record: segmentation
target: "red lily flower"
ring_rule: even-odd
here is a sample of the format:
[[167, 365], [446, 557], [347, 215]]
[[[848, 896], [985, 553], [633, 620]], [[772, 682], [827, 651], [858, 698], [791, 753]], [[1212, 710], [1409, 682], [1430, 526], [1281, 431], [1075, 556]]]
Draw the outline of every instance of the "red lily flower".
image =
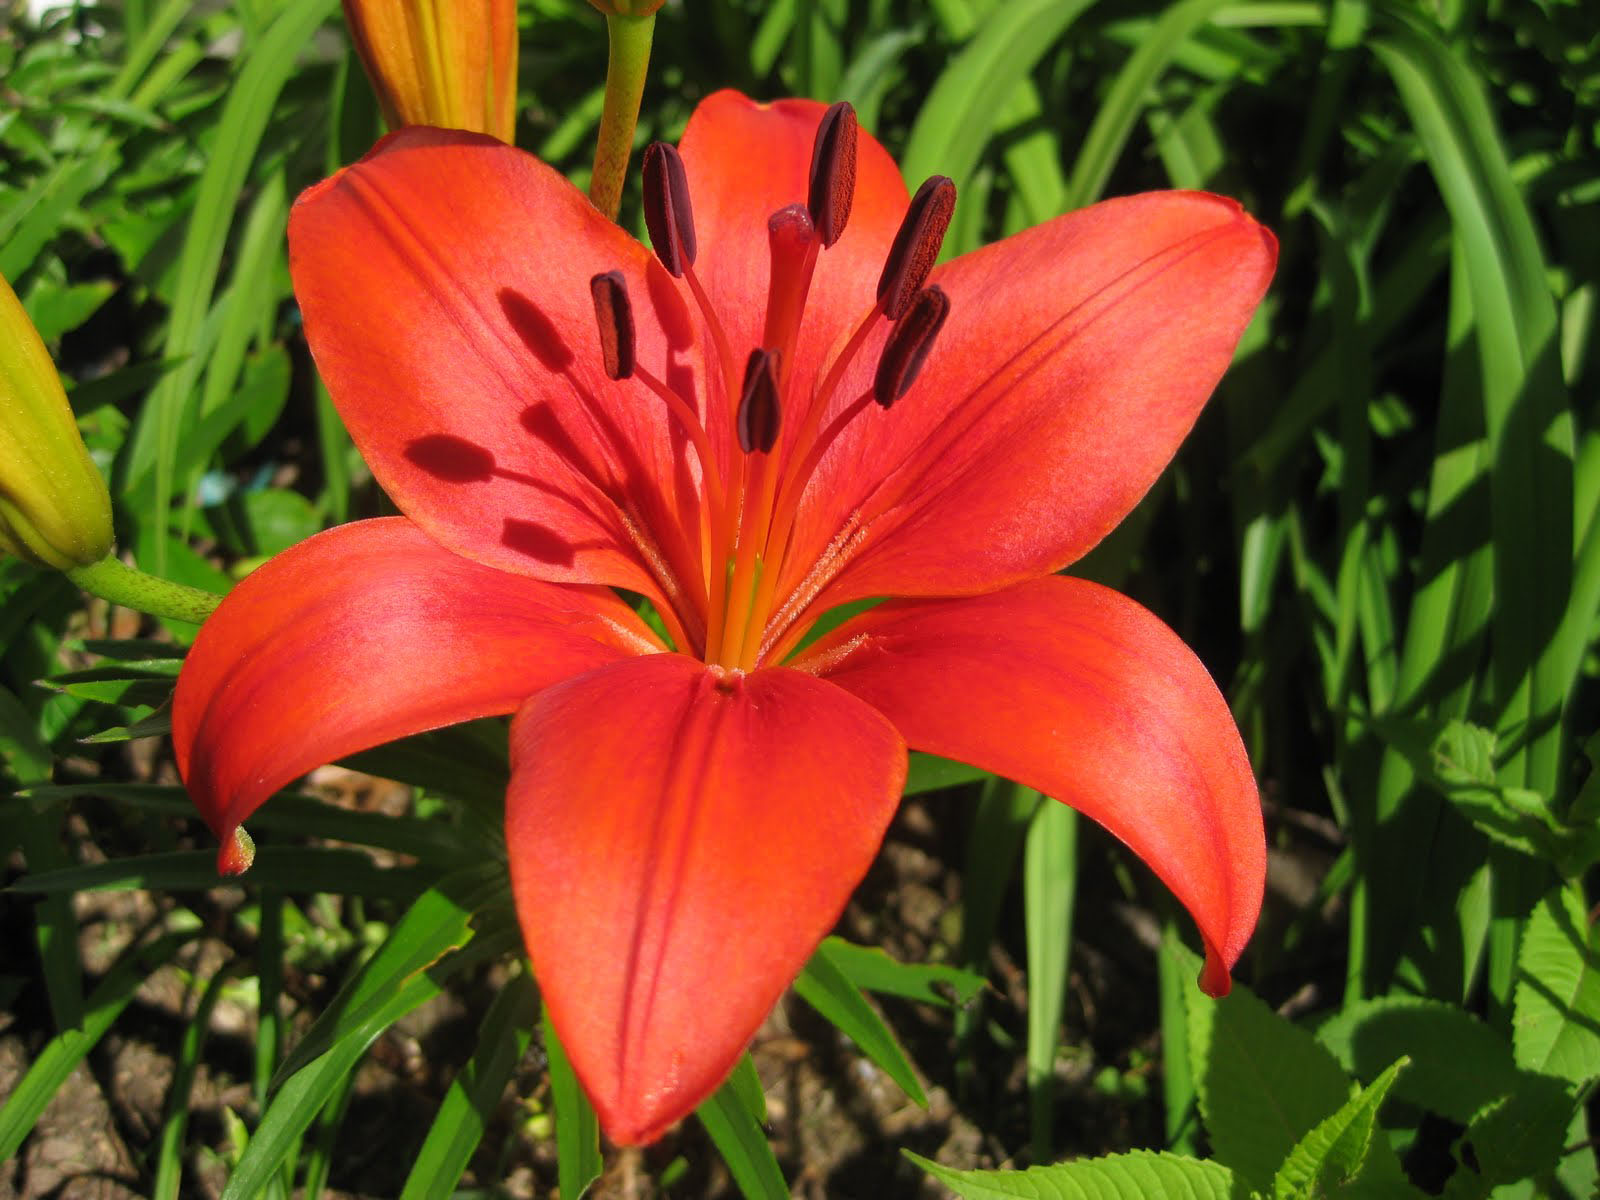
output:
[[[1074, 805], [1131, 846], [1191, 910], [1206, 945], [1205, 987], [1219, 994], [1258, 916], [1266, 856], [1256, 787], [1228, 707], [1196, 657], [1152, 614], [1103, 586], [1051, 574], [1084, 554], [1130, 510], [1165, 466], [1221, 374], [1273, 271], [1275, 241], [1230, 201], [1194, 192], [1136, 195], [1070, 214], [932, 271], [954, 189], [935, 179], [910, 207], [896, 166], [845, 110], [796, 100], [761, 106], [726, 91], [699, 106], [680, 144], [646, 155], [646, 209], [661, 259], [599, 216], [566, 180], [528, 155], [473, 135], [409, 128], [299, 199], [290, 222], [291, 266], [312, 352], [359, 448], [405, 517], [340, 526], [281, 554], [242, 583], [201, 631], [178, 684], [173, 738], [189, 790], [227, 850], [241, 821], [274, 790], [326, 760], [448, 722], [514, 712], [506, 839], [518, 915], [548, 1010], [611, 1138], [647, 1142], [709, 1095], [837, 916], [874, 856], [903, 789], [907, 745], [997, 771]], [[814, 618], [838, 604], [891, 595], [883, 602], [794, 654]], [[671, 631], [671, 651], [610, 588], [646, 595]]]

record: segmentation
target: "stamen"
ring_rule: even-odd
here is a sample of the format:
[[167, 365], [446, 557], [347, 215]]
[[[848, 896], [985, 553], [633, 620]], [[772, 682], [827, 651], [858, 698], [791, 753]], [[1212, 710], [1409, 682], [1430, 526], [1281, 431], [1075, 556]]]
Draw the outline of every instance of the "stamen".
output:
[[892, 320], [899, 320], [923, 285], [937, 258], [955, 206], [956, 191], [952, 180], [942, 176], [933, 176], [924, 182], [912, 199], [892, 245], [878, 286], [877, 295], [884, 312]]
[[850, 214], [856, 182], [858, 125], [854, 108], [847, 102], [840, 101], [827, 110], [818, 126], [809, 177], [808, 211], [825, 247], [832, 247], [843, 233]]
[[618, 269], [592, 276], [590, 286], [595, 310], [605, 371], [610, 380], [618, 381], [629, 378], [633, 373], [635, 365], [635, 330], [625, 278]]
[[643, 159], [643, 194], [645, 217], [652, 244], [664, 267], [676, 278], [695, 261], [697, 245], [686, 173], [677, 150], [669, 144], [657, 141], [648, 146]]
[[779, 354], [775, 351], [757, 349], [752, 351], [747, 362], [743, 387], [737, 417], [737, 434], [741, 448], [747, 454], [758, 452], [768, 454], [776, 442], [780, 425], [780, 411], [777, 381]]
[[933, 285], [918, 292], [888, 338], [874, 378], [873, 397], [886, 410], [908, 391], [919, 373], [950, 310], [949, 297], [939, 286]]

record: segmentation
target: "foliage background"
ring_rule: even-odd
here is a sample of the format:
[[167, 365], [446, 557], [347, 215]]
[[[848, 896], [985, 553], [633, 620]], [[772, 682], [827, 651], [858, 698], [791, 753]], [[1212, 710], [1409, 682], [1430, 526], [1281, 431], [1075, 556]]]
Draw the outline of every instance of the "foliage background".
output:
[[[780, 1028], [819, 1062], [806, 1105], [854, 1112], [855, 1133], [805, 1137], [803, 1111], [768, 1117], [777, 1159], [737, 1103], [646, 1156], [611, 1156], [600, 1187], [616, 1193], [915, 1194], [924, 1176], [894, 1152], [907, 1145], [960, 1169], [1147, 1148], [1210, 1154], [1256, 1188], [1344, 1097], [1270, 1136], [1238, 1116], [1249, 1095], [1295, 1095], [1315, 1053], [1369, 1085], [1403, 1052], [1412, 1060], [1342, 1176], [1373, 1177], [1380, 1142], [1415, 1187], [1452, 1194], [1592, 1195], [1597, 1175], [1584, 1104], [1600, 1065], [1600, 998], [1587, 888], [1600, 803], [1582, 748], [1595, 723], [1593, 629], [1600, 598], [1600, 457], [1594, 341], [1600, 256], [1600, 42], [1585, 0], [1181, 0], [1174, 4], [1089, 0], [684, 0], [662, 10], [639, 140], [676, 137], [696, 100], [718, 87], [849, 100], [916, 182], [933, 171], [953, 176], [962, 197], [946, 250], [957, 253], [1105, 195], [1176, 185], [1232, 193], [1280, 235], [1278, 282], [1198, 430], [1136, 514], [1077, 570], [1126, 589], [1196, 646], [1230, 697], [1263, 786], [1274, 859], [1268, 909], [1239, 977], [1284, 1014], [1199, 1006], [1170, 901], [1108, 838], [1013, 786], [920, 761], [905, 815], [841, 933], [947, 969], [936, 995], [926, 974], [893, 976], [928, 1001], [880, 1000], [935, 1103], [911, 1124], [864, 1101], [853, 1071], [906, 1059], [892, 1043], [860, 1056], [796, 1006]], [[577, 1099], [552, 1075], [492, 885], [463, 868], [494, 844], [502, 735], [489, 726], [421, 740], [354, 764], [417, 787], [384, 812], [319, 799], [277, 800], [258, 817], [263, 849], [247, 890], [210, 891], [210, 848], [176, 788], [160, 710], [191, 629], [89, 604], [61, 577], [0, 563], [0, 746], [14, 794], [0, 803], [0, 851], [8, 854], [0, 1001], [11, 1066], [0, 1077], [0, 1189], [41, 1192], [40, 1114], [84, 1080], [110, 1094], [117, 1038], [151, 1046], [167, 1082], [140, 1118], [112, 1105], [132, 1157], [108, 1175], [137, 1195], [210, 1194], [232, 1166], [270, 1194], [325, 1186], [384, 1195], [490, 1195], [497, 1178], [570, 1193], [595, 1162]], [[131, 1], [12, 11], [0, 35], [0, 264], [57, 356], [90, 448], [113, 482], [120, 545], [146, 569], [220, 592], [257, 561], [327, 525], [387, 510], [326, 401], [299, 335], [282, 245], [287, 206], [300, 189], [365, 151], [381, 128], [331, 0]], [[585, 183], [605, 64], [601, 18], [577, 0], [523, 0], [519, 142]], [[410, 1085], [434, 1135], [375, 1168], [340, 1129], [359, 1061], [407, 1036], [376, 999], [442, 992], [457, 1004], [458, 1035]], [[149, 987], [176, 987], [171, 1020], [153, 1020]], [[1277, 1060], [1302, 1069], [1277, 1082], [1235, 1068]], [[931, 917], [904, 917], [919, 888], [933, 896]], [[833, 998], [860, 1001], [858, 963]], [[763, 1079], [796, 1079], [766, 1055]], [[622, 218], [639, 222], [636, 176]]]

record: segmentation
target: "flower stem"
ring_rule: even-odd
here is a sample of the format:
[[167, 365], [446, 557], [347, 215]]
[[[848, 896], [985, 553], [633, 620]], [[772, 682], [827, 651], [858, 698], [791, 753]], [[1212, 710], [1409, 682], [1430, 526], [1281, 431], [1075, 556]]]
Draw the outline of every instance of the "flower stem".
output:
[[655, 13], [640, 17], [607, 14], [609, 51], [605, 96], [589, 193], [591, 201], [608, 219], [615, 220], [620, 210], [622, 193], [632, 147], [652, 45]]
[[92, 564], [68, 569], [65, 573], [80, 589], [118, 605], [160, 617], [196, 623], [202, 623], [223, 599], [212, 593], [147, 574], [124, 564], [112, 554]]

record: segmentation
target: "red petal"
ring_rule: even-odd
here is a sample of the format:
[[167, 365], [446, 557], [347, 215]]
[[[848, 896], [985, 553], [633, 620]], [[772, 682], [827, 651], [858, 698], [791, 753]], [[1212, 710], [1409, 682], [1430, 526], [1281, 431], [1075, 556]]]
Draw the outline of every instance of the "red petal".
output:
[[713, 1092], [840, 911], [875, 855], [902, 790], [906, 761], [901, 737], [879, 714], [830, 684], [781, 668], [760, 671], [722, 688], [709, 668], [683, 655], [658, 655], [622, 663], [546, 690], [520, 709], [512, 728], [513, 781], [508, 800], [508, 842], [515, 897], [527, 945], [552, 1020], [611, 1138], [626, 1144], [650, 1141]]
[[1108, 588], [1054, 575], [987, 596], [954, 600], [894, 602], [874, 608], [821, 639], [796, 664], [851, 691], [890, 717], [913, 748], [975, 764], [1065, 801], [1104, 826], [1149, 864], [1193, 914], [1207, 947], [1204, 987], [1219, 995], [1257, 920], [1264, 886], [1265, 844], [1257, 787], [1229, 709], [1201, 663], [1173, 632], [1145, 609]]
[[638, 360], [659, 375], [692, 368], [692, 328], [670, 281], [640, 245], [602, 217], [565, 179], [527, 154], [471, 134], [412, 127], [383, 141], [367, 158], [301, 195], [289, 223], [291, 267], [310, 345], [340, 413], [376, 476], [402, 510], [444, 545], [484, 563], [553, 580], [615, 584], [656, 596], [664, 589], [652, 562], [669, 561], [682, 578], [699, 577], [699, 565], [683, 541], [683, 507], [693, 493], [681, 430], [669, 430], [663, 403], [636, 382], [614, 383], [605, 377], [589, 287], [592, 275], [617, 268], [627, 278], [638, 317]]
[[[762, 105], [736, 92], [724, 90], [705, 98], [694, 112], [679, 145], [689, 180], [699, 250], [695, 267], [738, 355], [761, 344], [770, 272], [767, 220], [775, 211], [807, 200], [810, 164], [816, 132], [826, 105], [796, 98]], [[794, 364], [789, 365], [790, 395], [808, 395], [816, 371], [874, 305], [878, 278], [908, 201], [906, 188], [895, 162], [876, 139], [862, 129], [858, 136], [856, 190], [845, 232], [834, 246], [820, 253]], [[792, 434], [798, 427], [800, 414], [785, 412], [783, 433]]]
[[511, 710], [543, 686], [624, 657], [658, 648], [633, 612], [607, 591], [548, 584], [481, 566], [442, 549], [406, 520], [394, 518], [350, 524], [322, 533], [272, 559], [243, 581], [205, 623], [180, 673], [173, 710], [173, 737], [180, 772], [204, 818], [229, 849], [234, 829], [272, 792], [322, 763], [408, 734]]
[[[802, 572], [857, 511], [865, 528], [856, 537], [854, 553], [822, 601], [824, 607], [869, 595], [973, 594], [1059, 569], [1089, 550], [1137, 503], [1175, 452], [1221, 375], [1272, 274], [1275, 240], [1231, 201], [1199, 193], [1165, 192], [1110, 201], [1065, 216], [954, 261], [933, 274], [951, 298], [951, 313], [918, 381], [891, 412], [867, 411], [855, 422], [812, 484], [796, 535], [805, 552], [790, 560]], [[868, 365], [846, 392], [866, 387]]]

